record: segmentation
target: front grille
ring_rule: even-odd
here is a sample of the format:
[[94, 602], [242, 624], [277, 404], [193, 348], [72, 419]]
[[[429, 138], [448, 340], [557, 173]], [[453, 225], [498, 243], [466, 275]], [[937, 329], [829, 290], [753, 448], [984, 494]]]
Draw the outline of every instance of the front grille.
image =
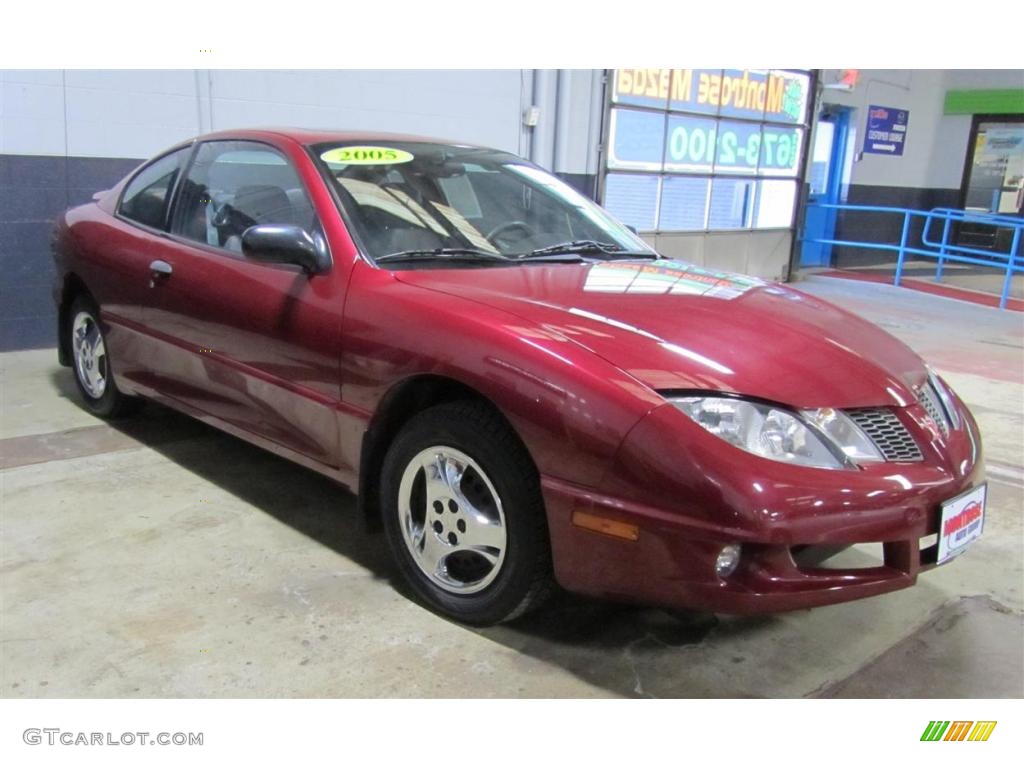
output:
[[886, 461], [920, 461], [923, 457], [915, 441], [901, 421], [891, 409], [883, 408], [859, 408], [845, 411], [846, 415], [867, 435], [878, 449]]
[[949, 435], [949, 424], [944, 410], [930, 382], [926, 382], [917, 393], [920, 403], [945, 436]]

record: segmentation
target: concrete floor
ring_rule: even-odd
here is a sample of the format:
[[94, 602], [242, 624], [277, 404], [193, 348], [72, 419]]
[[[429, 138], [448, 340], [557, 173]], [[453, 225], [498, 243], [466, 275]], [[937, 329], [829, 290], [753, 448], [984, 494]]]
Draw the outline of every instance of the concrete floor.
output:
[[[985, 534], [965, 556], [924, 576], [914, 589], [850, 604], [757, 618], [673, 617], [656, 610], [595, 603], [568, 597], [511, 626], [474, 631], [443, 620], [408, 600], [386, 555], [383, 539], [362, 532], [349, 494], [310, 472], [154, 405], [137, 416], [108, 426], [77, 406], [70, 370], [57, 367], [53, 350], [0, 354], [2, 413], [0, 424], [0, 695], [7, 697], [278, 697], [282, 696], [777, 697], [824, 696], [1021, 697], [1024, 693], [1024, 628], [1022, 624], [1022, 514], [1024, 503], [1024, 316], [881, 285], [812, 276], [798, 287], [848, 306], [907, 341], [940, 370], [968, 401], [982, 426], [989, 468], [989, 507]], [[866, 555], [855, 550], [841, 555], [856, 560]]]

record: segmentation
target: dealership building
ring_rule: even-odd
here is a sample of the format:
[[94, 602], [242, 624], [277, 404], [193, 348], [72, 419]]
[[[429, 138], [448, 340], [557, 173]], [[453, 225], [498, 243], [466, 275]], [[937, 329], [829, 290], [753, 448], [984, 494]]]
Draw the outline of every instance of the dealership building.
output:
[[[634, 227], [665, 256], [771, 279], [786, 279], [800, 267], [870, 266], [895, 262], [894, 252], [802, 242], [802, 237], [899, 244], [902, 220], [898, 214], [807, 208], [810, 202], [928, 210], [945, 207], [1021, 215], [1024, 153], [1021, 71], [949, 70], [621, 70], [389, 71], [4, 71], [0, 142], [3, 254], [11, 300], [5, 301], [3, 349], [44, 343], [52, 326], [52, 310], [47, 304], [49, 224], [58, 212], [113, 184], [143, 159], [180, 140], [214, 130], [258, 126], [294, 126], [408, 133], [510, 150], [554, 172]], [[1007, 250], [1009, 230], [968, 223], [957, 226], [960, 241]], [[919, 237], [920, 221], [913, 220], [910, 238]]]
[[[0, 491], [4, 617], [2, 694], [7, 697], [626, 696], [1024, 697], [1023, 513], [1024, 501], [1024, 70], [680, 69], [444, 70], [0, 70]], [[410, 599], [379, 543], [377, 479], [398, 475], [408, 507], [431, 489], [427, 457], [421, 475], [391, 471], [390, 449], [422, 410], [460, 402], [446, 414], [491, 447], [512, 445], [526, 487], [552, 467], [543, 492], [571, 501], [530, 530], [554, 543], [534, 559], [550, 571], [554, 607], [497, 628], [469, 630], [434, 604]], [[112, 286], [131, 271], [117, 260], [150, 235], [137, 261], [143, 266], [119, 349], [193, 378], [165, 388], [155, 375], [128, 394], [162, 402], [115, 422], [82, 407], [83, 381], [111, 348], [99, 329], [123, 307], [93, 307], [84, 280], [57, 272], [77, 247]], [[251, 274], [250, 232], [271, 238], [280, 222], [246, 219], [228, 248], [213, 212], [217, 171], [234, 205], [248, 196], [332, 218], [321, 231], [288, 223], [287, 234], [312, 261], [277, 259], [287, 248], [263, 245], [278, 272]], [[686, 551], [664, 543], [678, 520], [643, 497], [655, 487], [674, 504], [744, 506], [766, 534], [754, 541], [737, 520], [712, 521], [736, 540], [714, 541], [698, 512], [685, 525]], [[429, 236], [474, 233], [448, 249], [411, 236], [389, 254], [398, 277], [386, 285], [352, 212], [366, 205], [370, 229], [388, 213]], [[573, 217], [622, 239], [536, 243], [512, 269], [499, 235]], [[194, 290], [174, 311], [158, 307], [160, 352], [144, 349], [146, 303], [179, 284]], [[471, 170], [486, 186], [512, 165], [519, 174], [493, 195], [519, 214], [484, 223], [488, 197], [463, 179]], [[451, 497], [432, 501], [442, 546], [474, 524]], [[767, 593], [790, 612], [745, 620], [711, 610], [724, 592], [742, 609]], [[335, 447], [374, 465], [374, 474], [346, 465], [371, 500], [319, 461]], [[860, 588], [865, 599], [836, 606], [825, 593], [786, 603], [810, 579], [831, 579], [828, 589]], [[884, 501], [955, 478], [964, 487], [926, 507]], [[388, 373], [421, 354], [423, 389], [384, 390]], [[126, 206], [134, 185], [157, 190], [155, 218], [144, 222]], [[687, 451], [658, 431], [667, 402], [670, 421], [711, 446]], [[622, 472], [565, 458], [635, 448]], [[391, 153], [393, 167], [348, 168], [348, 149]], [[662, 598], [698, 571], [697, 612]], [[776, 426], [777, 449], [743, 436], [740, 419]], [[459, 448], [500, 513], [503, 487]], [[96, 201], [77, 230], [53, 232], [66, 209]], [[859, 535], [850, 542], [820, 521], [825, 502]], [[449, 381], [447, 365], [478, 355], [473, 381]], [[118, 197], [99, 194], [173, 147]], [[449, 259], [450, 272], [398, 266], [402, 257]], [[780, 499], [802, 515], [801, 540], [789, 541]], [[308, 129], [302, 155], [273, 142], [290, 129]], [[813, 389], [848, 396], [842, 403], [785, 401]], [[752, 365], [759, 392], [738, 391], [738, 360]], [[513, 406], [484, 408], [486, 386], [505, 387]], [[195, 236], [186, 236], [178, 202], [192, 194]], [[683, 463], [703, 493], [699, 504], [680, 490]], [[532, 204], [550, 194], [563, 208], [532, 220]], [[889, 539], [884, 514], [909, 527], [915, 539]], [[837, 539], [840, 545], [806, 569], [800, 557]], [[466, 144], [518, 155], [557, 178], [498, 153], [466, 154]], [[200, 407], [174, 408], [192, 397], [230, 414], [219, 421]], [[457, 145], [432, 156], [413, 136]], [[190, 247], [195, 280], [170, 255]], [[357, 275], [326, 288], [328, 265]], [[941, 543], [942, 527], [961, 535], [961, 551]], [[461, 258], [491, 259], [468, 277]], [[368, 137], [352, 148], [332, 130]], [[187, 143], [211, 132], [229, 132], [218, 142]], [[770, 468], [798, 456], [792, 476]], [[432, 198], [415, 185], [432, 172]], [[615, 251], [648, 261], [616, 264]], [[717, 482], [719, 461], [734, 482]]]

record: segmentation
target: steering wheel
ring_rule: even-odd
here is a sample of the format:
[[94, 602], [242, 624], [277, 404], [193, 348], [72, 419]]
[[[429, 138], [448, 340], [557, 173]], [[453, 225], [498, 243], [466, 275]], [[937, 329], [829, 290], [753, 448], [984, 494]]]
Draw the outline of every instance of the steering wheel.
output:
[[494, 242], [494, 239], [507, 231], [517, 229], [524, 233], [523, 237], [530, 237], [537, 234], [536, 230], [529, 224], [521, 220], [513, 220], [498, 225], [485, 235], [488, 241]]

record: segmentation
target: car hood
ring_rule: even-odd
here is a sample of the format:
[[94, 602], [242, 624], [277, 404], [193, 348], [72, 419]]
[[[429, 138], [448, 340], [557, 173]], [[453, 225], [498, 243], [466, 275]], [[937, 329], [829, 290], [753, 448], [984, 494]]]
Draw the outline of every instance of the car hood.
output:
[[410, 270], [394, 273], [401, 282], [481, 302], [536, 324], [550, 340], [577, 343], [654, 389], [719, 391], [756, 397], [800, 408], [905, 405], [917, 399], [913, 392], [927, 377], [921, 359], [904, 344], [864, 319], [795, 289], [755, 278], [701, 268], [681, 262], [663, 260], [546, 265], [537, 264], [503, 268]]

